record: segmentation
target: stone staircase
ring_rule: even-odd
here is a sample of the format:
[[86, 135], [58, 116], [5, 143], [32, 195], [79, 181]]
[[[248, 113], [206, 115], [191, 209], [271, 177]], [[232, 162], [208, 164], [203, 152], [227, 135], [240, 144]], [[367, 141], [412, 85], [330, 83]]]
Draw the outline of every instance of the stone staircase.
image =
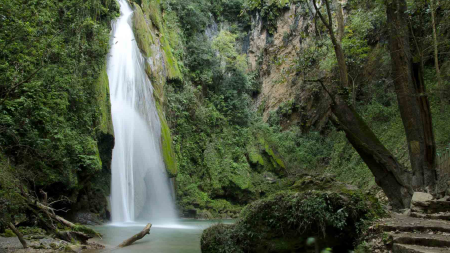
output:
[[450, 202], [448, 198], [444, 198], [439, 200], [433, 200], [430, 194], [422, 193], [415, 193], [412, 200], [411, 209], [402, 214], [395, 214], [389, 219], [385, 219], [377, 226], [382, 231], [386, 232], [389, 237], [388, 241], [393, 253], [441, 253], [446, 252], [450, 253]]

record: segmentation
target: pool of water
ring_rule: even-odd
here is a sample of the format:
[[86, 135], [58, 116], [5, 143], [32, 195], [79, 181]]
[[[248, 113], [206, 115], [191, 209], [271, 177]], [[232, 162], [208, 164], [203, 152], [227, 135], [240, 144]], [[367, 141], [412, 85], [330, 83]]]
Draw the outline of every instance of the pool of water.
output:
[[203, 230], [215, 224], [221, 223], [232, 224], [234, 220], [210, 220], [206, 221], [192, 220], [182, 220], [174, 225], [153, 225], [149, 234], [140, 240], [136, 241], [133, 245], [120, 249], [114, 248], [118, 245], [135, 234], [139, 232], [145, 227], [146, 223], [109, 224], [101, 226], [96, 226], [94, 229], [102, 234], [102, 238], [92, 239], [97, 242], [106, 246], [104, 250], [94, 250], [88, 251], [89, 253], [106, 252], [128, 252], [165, 253], [200, 253], [200, 238]]

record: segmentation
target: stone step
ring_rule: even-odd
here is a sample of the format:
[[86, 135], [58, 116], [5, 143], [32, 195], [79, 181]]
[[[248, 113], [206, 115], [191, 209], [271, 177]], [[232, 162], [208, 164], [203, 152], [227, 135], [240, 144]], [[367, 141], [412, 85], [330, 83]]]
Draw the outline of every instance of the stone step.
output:
[[409, 233], [389, 233], [390, 237], [391, 237], [394, 244], [415, 245], [430, 247], [445, 248], [450, 247], [450, 235], [432, 234]]
[[392, 250], [393, 253], [446, 253], [450, 252], [450, 248], [442, 248], [428, 247], [415, 245], [395, 244], [394, 243]]
[[414, 212], [419, 213], [430, 214], [444, 212], [450, 212], [450, 199], [448, 196], [438, 200], [432, 198], [434, 197], [431, 194], [422, 192], [414, 192], [414, 193], [411, 200], [411, 211]]
[[440, 200], [429, 200], [427, 201], [420, 201], [412, 202], [411, 211], [414, 212], [422, 213], [427, 214], [433, 214], [443, 212], [449, 212], [450, 210], [450, 201]]
[[429, 214], [425, 214], [421, 213], [411, 212], [410, 216], [412, 217], [425, 219], [440, 220], [445, 220], [450, 221], [450, 212], [443, 213]]
[[420, 231], [428, 231], [428, 230], [441, 232], [450, 233], [450, 222], [442, 220], [428, 220], [401, 215], [397, 215], [392, 218], [386, 219], [379, 223], [378, 228], [382, 231], [388, 232], [395, 231], [407, 232]]

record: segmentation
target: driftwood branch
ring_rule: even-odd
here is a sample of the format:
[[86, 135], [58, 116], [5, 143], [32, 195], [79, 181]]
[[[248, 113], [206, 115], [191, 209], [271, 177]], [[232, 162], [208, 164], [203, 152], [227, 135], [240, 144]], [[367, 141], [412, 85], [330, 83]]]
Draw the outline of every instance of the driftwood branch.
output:
[[145, 235], [150, 234], [150, 230], [152, 226], [151, 222], [150, 224], [149, 222], [144, 229], [140, 232], [137, 234], [136, 234], [128, 239], [122, 242], [118, 247], [121, 248], [128, 246], [132, 244], [136, 241], [142, 239]]
[[8, 226], [16, 235], [23, 246], [23, 248], [28, 248], [27, 242], [25, 241], [21, 232], [11, 223], [9, 223]]

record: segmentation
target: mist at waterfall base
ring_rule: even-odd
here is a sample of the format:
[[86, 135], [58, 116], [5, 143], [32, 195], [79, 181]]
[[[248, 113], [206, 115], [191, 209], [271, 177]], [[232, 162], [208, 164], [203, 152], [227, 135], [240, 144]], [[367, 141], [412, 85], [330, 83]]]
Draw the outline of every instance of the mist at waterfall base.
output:
[[150, 81], [145, 72], [145, 63], [146, 59], [142, 56], [135, 40], [132, 28], [132, 19], [133, 11], [125, 0], [119, 0], [121, 16], [113, 23], [113, 35], [111, 39], [111, 48], [108, 57], [107, 71], [109, 80], [111, 101], [111, 110], [114, 128], [115, 142], [112, 161], [111, 212], [113, 224], [117, 225], [136, 224], [149, 222], [161, 226], [176, 226], [176, 213], [171, 192], [170, 182], [166, 173], [160, 146], [161, 132], [160, 122], [153, 98], [153, 89]]

